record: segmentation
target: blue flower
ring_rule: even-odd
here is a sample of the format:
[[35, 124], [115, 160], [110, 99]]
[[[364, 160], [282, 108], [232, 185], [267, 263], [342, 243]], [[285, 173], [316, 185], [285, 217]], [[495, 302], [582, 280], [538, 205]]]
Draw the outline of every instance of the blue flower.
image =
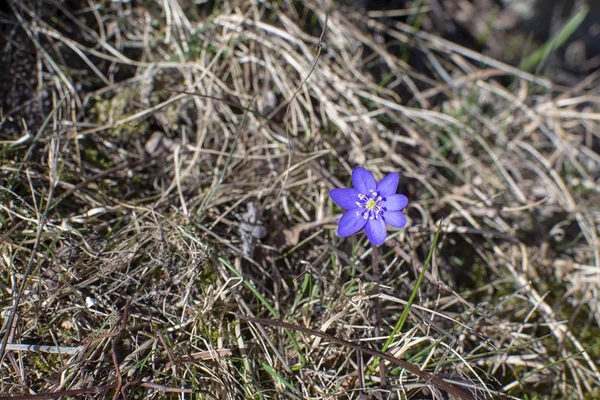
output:
[[406, 219], [401, 210], [407, 206], [408, 200], [406, 196], [396, 193], [399, 180], [399, 173], [391, 173], [377, 183], [371, 173], [362, 167], [357, 167], [352, 172], [352, 183], [355, 188], [338, 188], [330, 190], [330, 198], [340, 207], [347, 210], [340, 219], [338, 227], [338, 235], [343, 238], [361, 231], [364, 227], [368, 240], [375, 246], [383, 244], [386, 238], [386, 224], [399, 228], [406, 226]]

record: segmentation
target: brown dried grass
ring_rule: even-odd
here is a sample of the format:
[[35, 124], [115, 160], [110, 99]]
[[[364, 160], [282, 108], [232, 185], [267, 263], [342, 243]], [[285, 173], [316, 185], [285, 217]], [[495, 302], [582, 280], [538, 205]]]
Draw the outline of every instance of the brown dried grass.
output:
[[[380, 392], [390, 398], [443, 397], [439, 385], [388, 363], [388, 387], [379, 388], [377, 374], [363, 376], [369, 365], [369, 355], [319, 336], [245, 322], [238, 314], [282, 320], [380, 350], [405, 305], [441, 220], [444, 233], [406, 325], [388, 352], [479, 398], [539, 396], [558, 398], [594, 396], [600, 383], [598, 354], [600, 267], [598, 122], [600, 117], [597, 73], [572, 88], [564, 88], [402, 23], [386, 24], [367, 18], [357, 10], [307, 1], [260, 2], [222, 1], [213, 8], [168, 0], [149, 4], [91, 1], [84, 7], [50, 12], [55, 2], [11, 3], [7, 23], [12, 33], [4, 54], [22, 54], [24, 44], [35, 47], [35, 72], [15, 77], [31, 80], [30, 100], [3, 107], [0, 177], [2, 232], [0, 252], [3, 314], [1, 392], [7, 395], [53, 394], [163, 398], [167, 392], [196, 393], [197, 398], [359, 398], [363, 393]], [[401, 190], [410, 198], [407, 229], [392, 233], [380, 252], [382, 272], [379, 292], [375, 290], [370, 273], [370, 249], [364, 239], [341, 240], [334, 235], [336, 212], [328, 198], [328, 189], [346, 184], [355, 165], [365, 166], [379, 178], [392, 171], [402, 172]], [[381, 338], [373, 337], [372, 297], [378, 295], [382, 310]], [[49, 345], [60, 353], [20, 352], [17, 344]], [[396, 41], [396, 48], [386, 48], [377, 38], [384, 35]], [[415, 58], [423, 61], [420, 71], [410, 65]], [[397, 50], [411, 52], [408, 64]]]

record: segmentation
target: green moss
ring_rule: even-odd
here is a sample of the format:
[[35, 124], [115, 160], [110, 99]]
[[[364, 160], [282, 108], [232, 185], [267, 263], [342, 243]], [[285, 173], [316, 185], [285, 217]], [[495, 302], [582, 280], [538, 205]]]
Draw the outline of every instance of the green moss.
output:
[[104, 169], [108, 169], [113, 167], [115, 165], [111, 161], [106, 159], [101, 156], [98, 150], [91, 148], [87, 147], [83, 149], [83, 155], [86, 161]]
[[476, 41], [478, 45], [482, 46], [486, 45], [487, 42], [490, 35], [491, 31], [492, 24], [496, 21], [497, 13], [498, 12], [493, 11], [488, 13], [486, 20], [485, 27], [482, 31], [477, 34]]
[[59, 354], [47, 353], [28, 353], [29, 361], [33, 367], [32, 371], [33, 370], [49, 375], [54, 374], [55, 370], [54, 366], [59, 366], [60, 362]]
[[584, 394], [584, 400], [592, 400], [599, 399], [600, 397], [600, 388], [595, 388], [590, 392], [588, 392]]
[[[99, 125], [104, 125], [110, 122], [116, 123], [138, 111], [131, 108], [137, 94], [136, 90], [121, 90], [116, 92], [114, 96], [108, 99], [104, 99], [100, 97], [95, 98], [96, 101], [90, 111], [96, 116], [96, 123]], [[109, 137], [118, 138], [124, 135], [128, 136], [138, 132], [143, 132], [147, 130], [149, 125], [145, 120], [141, 119], [117, 125], [107, 130]]]

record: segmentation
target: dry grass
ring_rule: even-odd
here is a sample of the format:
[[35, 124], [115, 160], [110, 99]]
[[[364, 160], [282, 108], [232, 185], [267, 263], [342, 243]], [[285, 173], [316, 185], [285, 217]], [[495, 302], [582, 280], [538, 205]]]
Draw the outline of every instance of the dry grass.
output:
[[[19, 398], [89, 395], [95, 398], [197, 398], [201, 399], [354, 398], [377, 393], [383, 398], [445, 398], [448, 385], [456, 398], [597, 398], [599, 385], [600, 289], [599, 74], [593, 75], [574, 88], [564, 88], [401, 23], [386, 25], [354, 9], [314, 1], [224, 1], [199, 5], [171, 0], [138, 3], [89, 1], [77, 8], [49, 0], [12, 3], [4, 19], [8, 41], [3, 50], [15, 83], [3, 109], [0, 176], [2, 344], [1, 393]], [[381, 279], [377, 290], [371, 276], [371, 251], [363, 236], [340, 240], [333, 229], [339, 212], [327, 197], [330, 188], [346, 185], [353, 166], [363, 165], [380, 178], [393, 170], [402, 173], [401, 191], [409, 196], [408, 228], [391, 234], [380, 252]], [[386, 354], [387, 386], [381, 387], [374, 357], [396, 325], [432, 246], [435, 251], [407, 320]], [[374, 337], [372, 297], [377, 296], [381, 307], [380, 337]], [[436, 244], [432, 239], [441, 220], [443, 236]]]

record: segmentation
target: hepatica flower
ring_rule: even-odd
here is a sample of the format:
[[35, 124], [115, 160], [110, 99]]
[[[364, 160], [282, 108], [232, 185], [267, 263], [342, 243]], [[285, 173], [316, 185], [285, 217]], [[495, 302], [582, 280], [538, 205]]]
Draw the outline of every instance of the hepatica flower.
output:
[[355, 188], [337, 188], [330, 191], [330, 198], [340, 207], [347, 210], [340, 219], [338, 227], [338, 233], [340, 237], [347, 237], [360, 231], [364, 228], [367, 237], [372, 244], [378, 246], [386, 240], [386, 224], [399, 228], [406, 226], [406, 220], [402, 212], [408, 203], [407, 197], [396, 192], [399, 181], [399, 175], [393, 172], [377, 183], [370, 172], [359, 166], [352, 171], [352, 183]]

